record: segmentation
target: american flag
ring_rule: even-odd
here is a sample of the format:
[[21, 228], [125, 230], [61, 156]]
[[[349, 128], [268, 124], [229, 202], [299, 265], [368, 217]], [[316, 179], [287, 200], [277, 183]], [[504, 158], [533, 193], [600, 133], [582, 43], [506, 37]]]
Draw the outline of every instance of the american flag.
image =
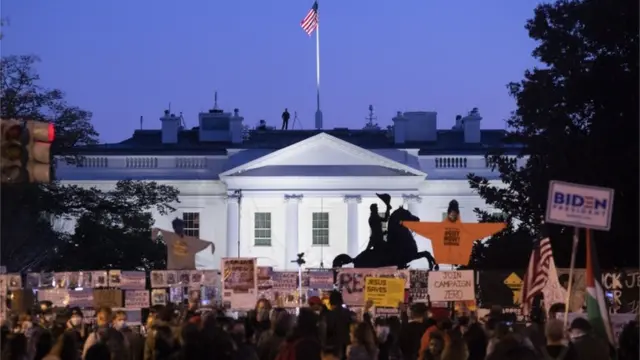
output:
[[313, 5], [301, 22], [301, 27], [310, 37], [317, 28], [318, 26], [318, 4], [316, 0]]
[[523, 280], [523, 286], [521, 292], [521, 302], [523, 309], [523, 315], [529, 315], [534, 298], [543, 290], [549, 279], [550, 262], [553, 261], [551, 244], [549, 238], [544, 238], [539, 243], [538, 247], [534, 249], [530, 258], [529, 264]]

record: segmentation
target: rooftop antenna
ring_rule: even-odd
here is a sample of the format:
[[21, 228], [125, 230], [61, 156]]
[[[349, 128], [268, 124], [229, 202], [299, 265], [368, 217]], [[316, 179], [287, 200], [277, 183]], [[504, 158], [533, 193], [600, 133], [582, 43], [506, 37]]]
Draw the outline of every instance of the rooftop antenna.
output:
[[169, 116], [171, 113], [171, 102], [169, 102], [168, 106]]
[[139, 119], [140, 123], [140, 130], [144, 129], [143, 128], [143, 116], [140, 116], [140, 121]]
[[298, 111], [294, 111], [294, 117], [292, 125], [292, 129], [295, 129], [296, 125], [297, 124], [301, 131], [303, 128], [302, 124], [298, 117], [297, 112]]
[[374, 109], [373, 105], [369, 105], [368, 110], [369, 110], [369, 114], [367, 118], [366, 116], [367, 124], [371, 126], [372, 126], [374, 121], [378, 119], [377, 118], [374, 114]]
[[216, 90], [214, 93], [214, 108], [212, 109], [217, 110], [218, 110], [218, 94]]

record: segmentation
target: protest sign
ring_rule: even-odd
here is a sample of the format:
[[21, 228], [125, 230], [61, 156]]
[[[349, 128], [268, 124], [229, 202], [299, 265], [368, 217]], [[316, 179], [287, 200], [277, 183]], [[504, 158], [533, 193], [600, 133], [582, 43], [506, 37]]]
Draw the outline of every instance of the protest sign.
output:
[[313, 270], [308, 272], [309, 280], [309, 287], [312, 288], [322, 290], [332, 290], [334, 285], [334, 275], [332, 271], [328, 270], [319, 270], [317, 271]]
[[50, 301], [54, 307], [63, 307], [67, 305], [69, 297], [69, 291], [66, 289], [42, 289], [37, 291], [37, 298], [39, 302], [46, 301]]
[[257, 288], [257, 266], [255, 258], [222, 258], [222, 289], [223, 305], [238, 310], [248, 310], [253, 309], [257, 300], [258, 289]]
[[364, 298], [365, 278], [368, 277], [397, 277], [405, 280], [405, 288], [408, 288], [409, 282], [409, 270], [398, 270], [392, 266], [387, 268], [374, 268], [370, 269], [360, 268], [350, 268], [340, 269], [337, 276], [337, 280], [338, 290], [342, 293], [344, 304], [351, 306], [362, 306], [365, 302]]
[[125, 308], [130, 309], [135, 309], [150, 308], [150, 299], [148, 290], [125, 290]]
[[397, 307], [400, 302], [404, 302], [405, 280], [397, 278], [389, 278], [367, 277], [365, 281], [364, 298], [365, 302], [370, 300], [373, 301], [374, 305], [378, 307]]
[[146, 273], [142, 271], [122, 271], [120, 274], [120, 288], [124, 290], [142, 290], [146, 289]]
[[460, 270], [456, 271], [430, 271], [428, 278], [428, 291], [431, 301], [456, 301], [475, 300], [475, 296], [474, 275], [472, 270]]
[[552, 223], [561, 225], [607, 231], [610, 229], [613, 209], [614, 193], [614, 189], [570, 183], [552, 180], [549, 186], [548, 199], [545, 220], [548, 223]]
[[119, 289], [94, 289], [93, 295], [94, 297], [94, 308], [105, 307], [118, 308], [122, 306], [122, 291]]
[[93, 306], [94, 299], [93, 294], [93, 289], [82, 289], [84, 290], [72, 291], [74, 290], [68, 292], [68, 307], [89, 307]]

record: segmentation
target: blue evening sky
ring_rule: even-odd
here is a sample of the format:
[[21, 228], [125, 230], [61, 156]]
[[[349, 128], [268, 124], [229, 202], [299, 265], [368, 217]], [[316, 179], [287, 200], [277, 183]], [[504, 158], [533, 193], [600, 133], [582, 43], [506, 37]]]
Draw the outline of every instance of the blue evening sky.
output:
[[[139, 117], [144, 116], [144, 128], [160, 128], [159, 117], [170, 102], [174, 113], [182, 111], [189, 127], [197, 125], [197, 113], [212, 108], [214, 91], [218, 90], [220, 107], [230, 111], [237, 106], [251, 127], [264, 118], [269, 124], [278, 125], [283, 107], [297, 112], [303, 128], [312, 128], [315, 108], [315, 37], [308, 37], [298, 25], [312, 4], [311, 0], [208, 0], [171, 1], [167, 0], [3, 0], [1, 10], [9, 25], [3, 28], [2, 55], [37, 54], [42, 60], [38, 68], [45, 86], [59, 88], [67, 92], [68, 102], [94, 112], [94, 124], [105, 142], [123, 141], [139, 126]], [[525, 69], [533, 67], [537, 62], [530, 56], [534, 45], [523, 27], [539, 0], [320, 0], [321, 89], [325, 128], [341, 127], [362, 128], [368, 105], [374, 104], [380, 125], [388, 125], [396, 111], [429, 110], [438, 112], [439, 128], [450, 128], [456, 115], [478, 106], [484, 118], [483, 128], [504, 128], [504, 120], [515, 106], [505, 87], [508, 82], [520, 80]]]

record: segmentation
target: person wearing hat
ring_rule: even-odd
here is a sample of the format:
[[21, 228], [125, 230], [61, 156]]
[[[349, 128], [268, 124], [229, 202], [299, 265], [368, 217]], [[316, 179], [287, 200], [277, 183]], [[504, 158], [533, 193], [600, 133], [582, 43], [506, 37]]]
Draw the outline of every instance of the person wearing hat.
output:
[[611, 359], [608, 345], [605, 339], [594, 336], [592, 327], [588, 320], [582, 317], [578, 317], [572, 321], [569, 330], [570, 337], [574, 348], [578, 356], [576, 357], [580, 360], [609, 360]]
[[84, 317], [82, 312], [79, 307], [74, 307], [70, 309], [70, 316], [67, 322], [66, 327], [67, 325], [66, 331], [72, 334], [76, 341], [78, 347], [78, 351], [81, 355], [82, 351], [82, 343], [83, 345], [89, 333], [87, 325], [84, 322]]

